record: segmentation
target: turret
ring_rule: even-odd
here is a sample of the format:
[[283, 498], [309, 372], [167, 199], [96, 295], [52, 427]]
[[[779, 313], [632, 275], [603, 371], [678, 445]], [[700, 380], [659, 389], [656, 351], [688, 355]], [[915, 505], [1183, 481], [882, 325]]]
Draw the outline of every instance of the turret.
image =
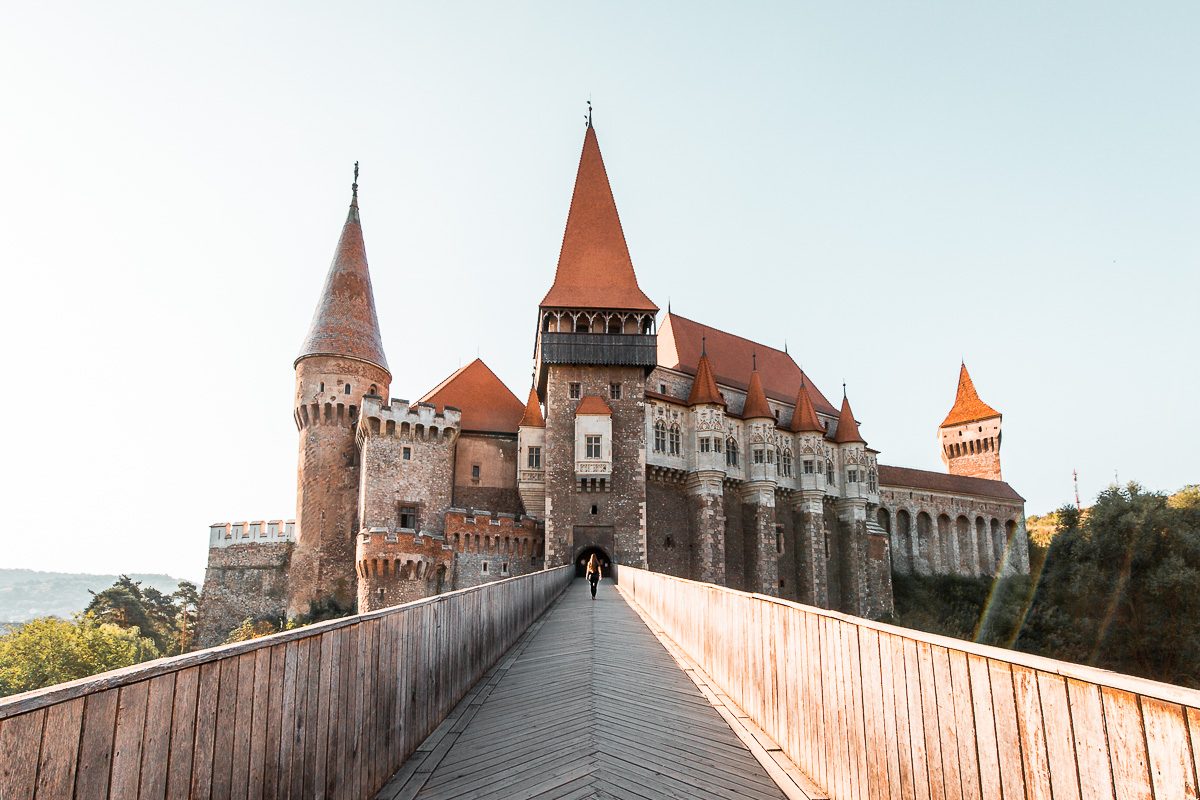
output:
[[950, 474], [998, 480], [1002, 480], [1000, 457], [1002, 415], [979, 398], [966, 366], [961, 363], [956, 398], [952, 408], [938, 430], [941, 457]]
[[702, 353], [697, 365], [696, 373], [688, 398], [692, 434], [694, 438], [689, 455], [691, 462], [689, 471], [719, 473], [722, 477], [726, 470], [726, 402], [718, 388], [705, 346], [702, 342]]
[[545, 451], [546, 425], [535, 386], [531, 386], [525, 410], [518, 427], [518, 490], [526, 514], [542, 520], [545, 515]]
[[363, 238], [357, 195], [357, 163], [351, 203], [308, 334], [294, 363], [296, 374], [294, 416], [300, 433], [297, 500], [297, 541], [290, 569], [288, 612], [291, 616], [307, 613], [312, 602], [332, 602], [344, 609], [354, 609], [356, 597], [355, 542], [359, 488], [359, 461], [355, 433], [364, 396], [388, 397], [391, 376], [383, 350]]
[[802, 491], [825, 492], [830, 482], [827, 476], [827, 464], [828, 460], [824, 438], [825, 428], [817, 414], [809, 387], [802, 372], [795, 407], [789, 429], [796, 437], [797, 471], [796, 484]]
[[867, 443], [861, 434], [845, 391], [833, 440], [838, 446], [841, 467], [841, 497], [862, 499], [872, 502], [878, 502], [878, 490], [877, 471], [874, 451], [867, 447]]
[[776, 417], [768, 403], [757, 366], [757, 360], [755, 356], [746, 397], [741, 416], [746, 424], [748, 444], [746, 475], [749, 482], [762, 481], [777, 482], [778, 438]]

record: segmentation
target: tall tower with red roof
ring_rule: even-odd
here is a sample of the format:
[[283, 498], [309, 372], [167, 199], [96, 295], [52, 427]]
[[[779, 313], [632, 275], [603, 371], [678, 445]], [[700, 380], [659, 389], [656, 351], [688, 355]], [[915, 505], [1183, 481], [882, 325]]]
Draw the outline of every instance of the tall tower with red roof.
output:
[[950, 474], [1002, 481], [1000, 457], [1002, 415], [979, 397], [964, 362], [960, 367], [956, 397], [953, 407], [939, 427], [938, 434], [941, 457]]
[[367, 261], [358, 204], [356, 164], [351, 205], [308, 333], [295, 363], [295, 421], [300, 432], [296, 516], [297, 540], [290, 567], [288, 615], [307, 614], [311, 604], [332, 602], [345, 610], [356, 607], [355, 534], [358, 526], [359, 458], [355, 434], [364, 396], [377, 396], [386, 403], [392, 377], [384, 354]]
[[644, 399], [646, 375], [655, 367], [657, 352], [655, 331], [657, 307], [639, 287], [593, 126], [589, 118], [555, 277], [539, 308], [535, 364], [536, 391], [545, 408], [545, 443], [544, 448], [546, 566], [570, 563], [594, 547], [617, 563], [646, 566], [646, 517]]

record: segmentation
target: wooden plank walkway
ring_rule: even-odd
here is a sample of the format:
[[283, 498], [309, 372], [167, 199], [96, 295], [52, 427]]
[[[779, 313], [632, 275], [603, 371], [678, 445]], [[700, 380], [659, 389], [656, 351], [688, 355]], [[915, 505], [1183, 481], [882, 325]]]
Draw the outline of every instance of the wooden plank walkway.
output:
[[465, 798], [689, 798], [784, 798], [784, 794], [608, 580], [603, 581], [596, 601], [590, 600], [587, 583], [578, 579], [484, 679], [477, 685], [377, 796], [380, 800]]

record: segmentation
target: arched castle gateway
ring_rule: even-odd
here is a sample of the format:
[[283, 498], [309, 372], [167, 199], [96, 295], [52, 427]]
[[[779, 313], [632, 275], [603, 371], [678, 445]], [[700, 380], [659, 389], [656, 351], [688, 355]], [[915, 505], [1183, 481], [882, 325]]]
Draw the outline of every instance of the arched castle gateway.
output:
[[877, 618], [892, 610], [891, 571], [983, 575], [1029, 571], [1022, 498], [1000, 477], [1001, 415], [979, 399], [964, 364], [954, 405], [937, 434], [948, 474], [882, 465], [860, 431], [847, 397], [833, 405], [789, 354], [670, 312], [663, 316], [638, 285], [596, 137], [588, 124], [556, 274], [537, 311], [534, 381], [525, 404], [478, 358], [414, 401], [395, 397], [374, 304], [356, 189], [312, 323], [297, 361], [294, 417], [300, 437], [295, 534], [234, 538], [254, 523], [214, 524], [201, 609], [200, 644], [216, 644], [247, 615], [306, 613], [313, 604], [365, 611], [564, 564], [595, 548], [617, 562]]

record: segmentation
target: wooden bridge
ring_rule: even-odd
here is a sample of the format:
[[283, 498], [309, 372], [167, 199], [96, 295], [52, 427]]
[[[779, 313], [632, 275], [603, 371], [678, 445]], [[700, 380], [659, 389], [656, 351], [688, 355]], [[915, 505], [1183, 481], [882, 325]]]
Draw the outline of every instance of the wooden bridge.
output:
[[593, 602], [570, 568], [561, 568], [243, 643], [176, 657], [0, 700], [0, 798], [603, 798], [786, 797], [960, 799], [971, 798], [1149, 798], [1159, 800], [1200, 797], [1200, 692], [902, 629], [778, 600], [623, 567]]

